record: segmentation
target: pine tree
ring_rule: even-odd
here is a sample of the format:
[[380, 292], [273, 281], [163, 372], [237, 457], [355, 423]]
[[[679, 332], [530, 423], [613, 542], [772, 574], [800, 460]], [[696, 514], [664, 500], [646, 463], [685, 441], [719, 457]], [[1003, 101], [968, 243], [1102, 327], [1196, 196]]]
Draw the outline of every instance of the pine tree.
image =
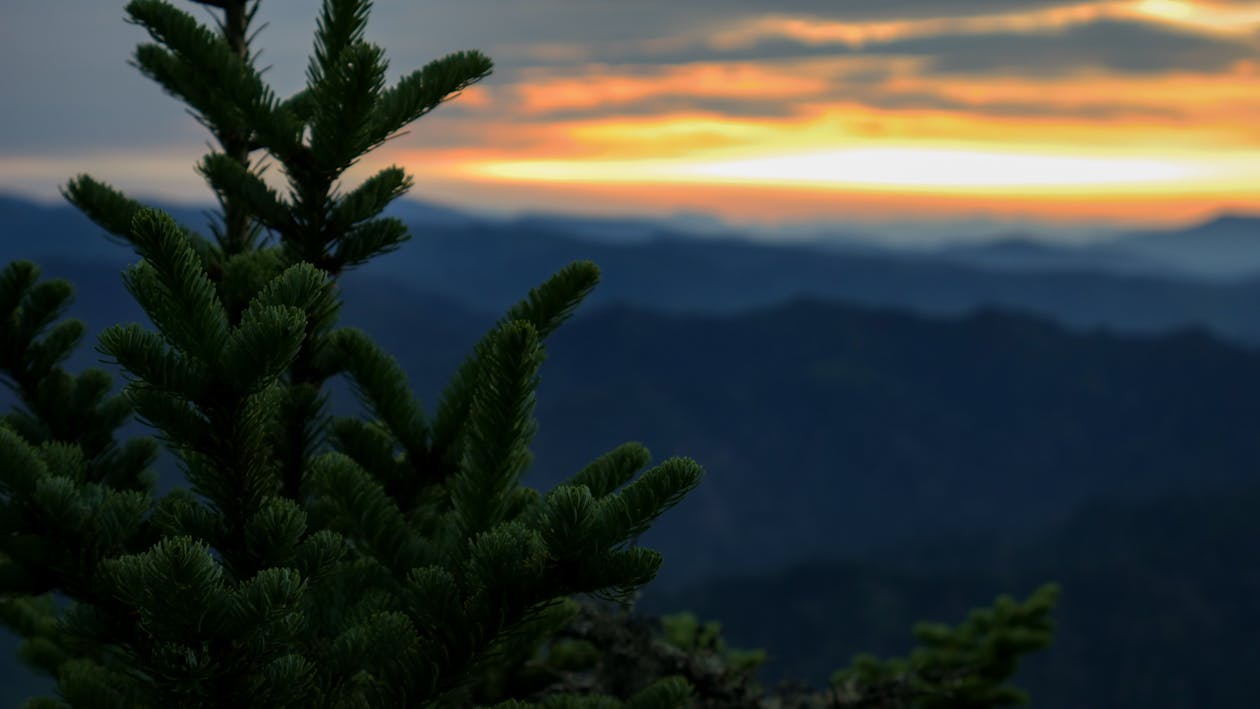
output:
[[[73, 377], [60, 366], [86, 330], [77, 319], [58, 323], [74, 291], [65, 280], [40, 281], [35, 263], [12, 262], [0, 275], [0, 369], [25, 406], [0, 421], [0, 619], [26, 638], [20, 658], [57, 679], [58, 698], [34, 698], [27, 707], [301, 707], [468, 706], [475, 701], [525, 707], [511, 680], [583, 611], [573, 597], [585, 594], [626, 604], [660, 569], [661, 556], [633, 541], [699, 483], [704, 471], [692, 459], [672, 458], [652, 467], [645, 447], [629, 442], [600, 457], [545, 495], [520, 484], [530, 461], [534, 400], [545, 340], [596, 285], [600, 272], [591, 262], [571, 263], [526, 296], [477, 344], [441, 396], [432, 416], [424, 415], [399, 364], [358, 329], [336, 326], [340, 273], [393, 250], [410, 237], [401, 221], [380, 215], [412, 182], [400, 167], [385, 168], [351, 189], [342, 186], [345, 171], [411, 123], [489, 74], [492, 62], [477, 51], [448, 54], [386, 87], [384, 51], [364, 40], [370, 0], [323, 0], [305, 89], [282, 101], [263, 83], [250, 46], [259, 0], [193, 0], [219, 12], [217, 33], [163, 0], [131, 0], [125, 12], [155, 40], [137, 48], [133, 63], [169, 93], [185, 102], [218, 143], [197, 165], [221, 205], [209, 239], [84, 174], [67, 183], [63, 195], [140, 259], [122, 278], [157, 330], [120, 324], [103, 331], [97, 350], [125, 368], [130, 380], [120, 396], [109, 396], [113, 378], [98, 368]], [[648, 677], [617, 697], [533, 692], [547, 706], [685, 707], [694, 690], [682, 671]], [[147, 437], [118, 444], [114, 431], [134, 412], [175, 453], [188, 486], [154, 500], [156, 441]], [[347, 377], [371, 419], [329, 416], [323, 385], [335, 376]], [[266, 155], [282, 168], [289, 190], [283, 197], [264, 180]], [[61, 612], [51, 598], [61, 592], [73, 602]], [[982, 681], [1001, 684], [1014, 667]]]
[[[16, 263], [3, 273], [4, 304], [21, 319], [6, 343], [7, 364], [34, 416], [14, 416], [0, 434], [6, 468], [4, 591], [39, 595], [59, 588], [76, 602], [59, 624], [44, 601], [13, 604], [20, 631], [34, 631], [25, 659], [57, 675], [64, 702], [72, 706], [397, 706], [454, 700], [512, 644], [531, 640], [571, 611], [561, 601], [580, 592], [623, 598], [654, 575], [662, 559], [628, 542], [696, 485], [703, 473], [691, 459], [670, 459], [629, 481], [649, 461], [645, 448], [626, 443], [543, 497], [518, 483], [529, 463], [534, 397], [544, 338], [566, 319], [599, 278], [594, 264], [575, 262], [529, 294], [481, 341], [447, 388], [432, 418], [424, 418], [397, 362], [354, 328], [335, 328], [338, 273], [394, 249], [409, 236], [402, 222], [378, 215], [411, 181], [395, 166], [338, 195], [338, 180], [361, 156], [490, 71], [490, 61], [478, 52], [452, 53], [386, 87], [384, 53], [362, 38], [370, 4], [362, 0], [329, 0], [322, 5], [306, 89], [285, 101], [276, 99], [253, 66], [248, 31], [259, 4], [203, 1], [224, 11], [218, 35], [165, 1], [134, 0], [126, 12], [156, 40], [135, 52], [138, 68], [190, 106], [220, 144], [198, 166], [223, 208], [213, 243], [89, 176], [79, 176], [65, 188], [66, 198], [143, 258], [123, 278], [158, 330], [115, 325], [101, 335], [99, 347], [133, 377], [122, 398], [103, 399], [110, 378], [93, 370], [75, 380], [53, 369], [82, 335], [82, 324], [66, 322], [37, 343], [33, 335], [58, 314], [69, 292], [61, 282], [36, 285], [33, 265]], [[143, 441], [116, 451], [110, 433], [132, 408], [176, 453], [189, 486], [153, 502], [146, 470], [155, 449]], [[322, 384], [339, 373], [348, 377], [375, 419], [328, 419]], [[266, 185], [252, 155], [263, 150], [283, 167], [290, 187], [287, 200]], [[668, 681], [652, 689], [655, 698], [681, 697], [686, 686]], [[258, 244], [264, 229], [279, 243]]]

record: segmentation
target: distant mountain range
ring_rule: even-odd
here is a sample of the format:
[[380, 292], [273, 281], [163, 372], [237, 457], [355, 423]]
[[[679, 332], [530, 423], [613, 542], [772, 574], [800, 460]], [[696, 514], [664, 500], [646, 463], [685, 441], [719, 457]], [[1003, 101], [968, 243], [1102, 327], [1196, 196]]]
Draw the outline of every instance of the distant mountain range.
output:
[[[973, 234], [962, 233], [957, 223], [943, 227], [949, 234], [929, 234], [929, 228], [921, 224], [903, 226], [911, 234], [898, 238], [880, 237], [898, 227], [865, 225], [778, 229], [766, 226], [737, 226], [705, 214], [683, 214], [666, 217], [601, 217], [537, 213], [495, 218], [409, 200], [398, 200], [390, 212], [410, 223], [472, 227], [495, 226], [515, 231], [548, 232], [608, 244], [632, 244], [657, 240], [725, 238], [827, 251], [934, 256], [960, 264], [1000, 270], [1029, 271], [1079, 271], [1233, 281], [1260, 276], [1260, 215], [1226, 214], [1187, 228], [1156, 230], [1111, 230], [1069, 240], [1056, 238], [1053, 227], [1043, 227], [1046, 231], [1000, 231], [975, 225]], [[914, 248], [917, 239], [938, 245], [926, 248]]]
[[1028, 234], [1016, 234], [978, 243], [950, 245], [925, 252], [949, 262], [998, 270], [1023, 272], [1086, 271], [1132, 275], [1163, 276], [1222, 281], [1253, 280], [1260, 272], [1260, 218], [1234, 215], [1226, 215], [1187, 229], [1128, 233], [1078, 245], [1056, 245]]
[[[641, 543], [665, 553], [658, 593], [677, 593], [738, 572], [767, 576], [764, 585], [745, 579], [728, 600], [756, 598], [764, 609], [781, 596], [784, 609], [877, 652], [890, 631], [908, 645], [910, 620], [950, 620], [1002, 590], [1024, 593], [1041, 580], [1064, 579], [1065, 661], [1030, 675], [1053, 701], [1035, 706], [1135, 706], [1194, 706], [1176, 698], [1233, 698], [1201, 691], [1201, 677], [1225, 682], [1211, 666], [1255, 613], [1250, 546], [1246, 512], [1219, 499], [1194, 503], [1190, 491], [1254, 489], [1260, 452], [1260, 279], [1214, 282], [1154, 272], [1121, 274], [1081, 263], [1051, 269], [977, 262], [969, 255], [757, 244], [733, 238], [697, 238], [670, 232], [609, 242], [575, 236], [545, 219], [512, 223], [465, 221], [458, 212], [404, 204], [415, 238], [395, 253], [344, 275], [341, 324], [362, 327], [403, 364], [427, 413], [458, 363], [506, 307], [569, 260], [591, 258], [601, 266], [605, 280], [576, 318], [550, 338], [538, 398], [536, 462], [525, 483], [546, 490], [599, 454], [629, 439], [645, 442], [656, 458], [691, 455], [709, 471], [700, 488], [642, 537]], [[89, 335], [67, 364], [72, 372], [97, 363], [96, 337], [107, 324], [147, 320], [121, 285], [120, 270], [137, 259], [72, 210], [0, 199], [0, 266], [16, 258], [33, 258], [49, 277], [70, 278], [79, 295], [69, 314], [86, 320]], [[1001, 259], [1063, 258], [1034, 243], [993, 247]], [[361, 413], [344, 381], [332, 386], [335, 413]], [[697, 608], [737, 628], [727, 610], [692, 595]], [[819, 646], [828, 671], [845, 663], [844, 647]], [[158, 464], [164, 490], [179, 482], [169, 453]], [[1245, 246], [1248, 220], [1222, 220], [1232, 239]], [[786, 658], [782, 637], [740, 639], [738, 644], [769, 646]], [[1097, 695], [1099, 674], [1081, 662], [1109, 667], [1116, 680]], [[925, 545], [969, 535], [986, 540], [972, 547]], [[1104, 498], [1118, 506], [1074, 520], [1073, 515]], [[1194, 678], [1177, 685], [1170, 658], [1183, 660]], [[775, 576], [784, 565], [820, 561], [797, 576]], [[1187, 647], [1152, 659], [1132, 648]], [[1141, 704], [1149, 685], [1173, 699]], [[200, 225], [200, 211], [183, 208], [175, 217]], [[1127, 511], [1171, 495], [1151, 514]], [[849, 602], [864, 620], [840, 623]], [[1250, 674], [1220, 690], [1250, 689]], [[1167, 251], [1174, 236], [1147, 235]], [[0, 390], [0, 409], [8, 409], [13, 395]], [[834, 567], [862, 557], [875, 560], [860, 566]], [[987, 534], [1009, 541], [1002, 553]], [[1237, 576], [1237, 593], [1219, 590]], [[1172, 603], [1181, 615], [1157, 616]], [[146, 431], [132, 422], [123, 437]], [[1178, 500], [1198, 511], [1180, 515]]]
[[935, 319], [833, 304], [801, 301], [733, 317], [668, 316], [623, 307], [594, 311], [554, 335], [539, 397], [538, 484], [550, 483], [625, 439], [642, 440], [660, 457], [688, 454], [704, 464], [710, 476], [696, 493], [644, 535], [643, 543], [667, 553], [662, 579], [669, 582], [739, 567], [763, 570], [790, 559], [846, 556], [906, 541], [990, 531], [1016, 535], [1037, 532], [1097, 498], [1142, 499], [1162, 492], [1257, 480], [1260, 439], [1251, 433], [1260, 422], [1260, 356], [1194, 333], [1144, 339], [1072, 334], [1046, 321], [992, 311], [958, 319]]
[[[643, 537], [668, 555], [662, 580], [681, 583], [717, 572], [820, 555], [844, 556], [915, 539], [989, 531], [1033, 533], [1101, 495], [1138, 499], [1164, 491], [1254, 479], [1260, 454], [1260, 406], [1260, 353], [1231, 347], [1199, 331], [1136, 340], [1102, 333], [1074, 334], [1046, 320], [991, 310], [949, 320], [805, 299], [736, 315], [682, 315], [619, 305], [587, 308], [552, 337], [538, 397], [537, 465], [526, 484], [546, 489], [624, 440], [643, 440], [659, 458], [692, 455], [711, 472], [705, 485]], [[410, 372], [414, 389], [430, 412], [445, 381], [496, 317], [388, 277], [352, 271], [341, 279], [345, 305], [341, 322], [365, 329]], [[69, 313], [87, 320], [90, 340], [109, 322], [146, 321], [110, 267], [66, 261], [47, 273], [70, 278], [84, 295]], [[334, 410], [346, 416], [360, 411], [343, 382], [334, 387]], [[73, 372], [100, 359], [85, 346], [68, 363]], [[164, 481], [175, 484], [169, 458]]]
[[990, 270], [1027, 273], [1068, 272], [1086, 272], [1143, 276], [1178, 275], [1164, 263], [1120, 245], [1103, 244], [1063, 246], [1047, 243], [1030, 235], [1014, 234], [986, 242], [949, 245], [925, 253], [944, 262]]
[[[603, 244], [536, 231], [480, 226], [432, 227], [392, 254], [342, 277], [346, 306], [341, 320], [369, 331], [413, 373], [417, 391], [430, 406], [451, 372], [501, 310], [573, 258], [592, 258], [604, 268], [604, 281], [574, 323], [558, 332], [539, 398], [542, 433], [537, 443], [540, 482], [554, 482], [627, 437], [641, 439], [661, 455], [686, 454], [718, 471], [690, 503], [706, 533], [678, 527], [685, 515], [664, 519], [659, 539], [677, 555], [697, 558], [684, 569], [695, 576], [742, 561], [747, 544], [772, 557], [781, 546], [801, 554], [850, 552], [945, 532], [1037, 529], [1096, 497], [1248, 479], [1260, 457], [1260, 440], [1242, 433], [1260, 425], [1260, 353], [1226, 347], [1206, 330], [1260, 343], [1260, 283], [1220, 285], [1107, 275], [994, 273], [915, 257], [839, 254], [734, 241], [671, 239], [631, 245]], [[0, 240], [0, 264], [21, 256], [36, 258], [48, 276], [69, 277], [81, 294], [71, 313], [89, 324], [88, 344], [70, 362], [73, 371], [100, 359], [90, 346], [108, 323], [146, 319], [121, 284], [119, 272], [135, 255], [105, 241], [91, 224], [73, 229], [74, 212], [19, 204], [26, 221], [0, 222], [0, 233], [45, 237]], [[1149, 332], [1182, 328], [1181, 333], [1137, 341], [1104, 332], [1070, 333], [1048, 321], [995, 310], [1015, 307], [1052, 315], [1076, 327]], [[760, 528], [767, 508], [808, 511], [809, 526]], [[786, 470], [800, 485], [775, 493], [767, 471]], [[910, 306], [931, 318], [870, 307]], [[346, 413], [357, 411], [343, 386]]]
[[593, 259], [604, 272], [603, 284], [592, 298], [592, 304], [623, 303], [666, 312], [728, 314], [804, 297], [900, 308], [928, 314], [964, 314], [989, 305], [1047, 315], [1080, 330], [1102, 328], [1131, 333], [1154, 333], [1197, 325], [1238, 341], [1260, 343], [1260, 320], [1254, 316], [1260, 301], [1260, 279], [1234, 283], [1215, 283], [1163, 277], [1111, 274], [1098, 271], [1013, 272], [962, 265], [927, 255], [824, 250], [810, 247], [769, 245], [733, 239], [662, 238], [638, 244], [607, 244], [571, 237], [546, 229], [477, 226], [422, 231], [395, 253], [363, 267], [362, 272], [377, 277], [393, 276], [446, 295], [482, 311], [500, 312], [562, 266], [576, 259]]
[[[1087, 253], [1030, 242], [963, 247], [938, 253], [892, 251], [856, 241], [844, 246], [775, 245], [721, 236], [696, 237], [660, 229], [633, 239], [625, 236], [644, 223], [539, 217], [504, 222], [483, 221], [451, 209], [401, 200], [391, 209], [411, 224], [414, 237], [395, 252], [366, 265], [360, 272], [375, 278], [394, 277], [484, 312], [498, 313], [565, 264], [584, 257], [599, 263], [606, 277], [590, 304], [626, 303], [669, 312], [732, 313], [804, 296], [899, 308], [930, 314], [964, 314], [989, 305], [1047, 315], [1078, 329], [1104, 328], [1124, 333], [1157, 333], [1196, 325], [1240, 342], [1260, 343], [1260, 278], [1220, 283], [1157, 274], [1150, 261], [1100, 247]], [[128, 248], [109, 242], [100, 230], [69, 206], [52, 208], [0, 197], [0, 262], [25, 257], [50, 266], [70, 258], [124, 266], [136, 259]], [[171, 214], [189, 226], [204, 227], [204, 210], [178, 205]], [[1233, 234], [1246, 219], [1221, 221]], [[578, 228], [583, 224], [600, 226], [603, 236]], [[627, 238], [609, 239], [609, 229]]]
[[[995, 230], [991, 224], [976, 222], [967, 233], [957, 222], [939, 226], [934, 233], [923, 223], [778, 228], [759, 224], [735, 225], [708, 214], [687, 212], [661, 217], [620, 217], [533, 213], [506, 216], [474, 212], [412, 199], [399, 199], [385, 213], [405, 220], [418, 238], [435, 229], [455, 229], [563, 236], [603, 244], [631, 245], [660, 240], [736, 240], [814, 251], [912, 256], [989, 269], [1019, 271], [1084, 271], [1234, 281], [1260, 276], [1260, 215], [1226, 214], [1187, 228], [1158, 230], [1094, 230], [1085, 237], [1075, 232], [1069, 240], [1055, 235], [1063, 229], [1046, 225], [1041, 230]], [[0, 193], [0, 224], [19, 232], [38, 232], [55, 245], [101, 246], [99, 237], [84, 245], [78, 241], [90, 223], [67, 205], [46, 206]], [[184, 224], [204, 233], [207, 207], [157, 203]], [[885, 235], [903, 229], [907, 233], [895, 238]]]
[[1192, 275], [1237, 279], [1255, 276], [1260, 270], [1260, 218], [1237, 215], [1226, 215], [1184, 230], [1138, 233], [1116, 238], [1103, 244], [1104, 247], [1120, 248], [1162, 263], [1170, 270], [1179, 270]]
[[[656, 240], [727, 238], [817, 250], [889, 255], [910, 254], [990, 269], [1019, 271], [1078, 271], [1231, 281], [1260, 277], [1260, 215], [1225, 214], [1189, 227], [1158, 230], [1094, 230], [1092, 234], [1065, 239], [1057, 235], [1062, 229], [1045, 225], [1041, 231], [1001, 231], [976, 223], [969, 234], [961, 231], [963, 226], [953, 222], [932, 233], [925, 224], [883, 225], [862, 224], [811, 228], [733, 225], [710, 215], [684, 213], [666, 217], [605, 217], [550, 214], [533, 214], [496, 218], [410, 200], [397, 200], [390, 212], [410, 223], [468, 227], [492, 225], [514, 230], [550, 232], [602, 243], [632, 244]], [[903, 228], [908, 234], [899, 238], [880, 236]], [[912, 247], [917, 239], [938, 245], [926, 248]]]

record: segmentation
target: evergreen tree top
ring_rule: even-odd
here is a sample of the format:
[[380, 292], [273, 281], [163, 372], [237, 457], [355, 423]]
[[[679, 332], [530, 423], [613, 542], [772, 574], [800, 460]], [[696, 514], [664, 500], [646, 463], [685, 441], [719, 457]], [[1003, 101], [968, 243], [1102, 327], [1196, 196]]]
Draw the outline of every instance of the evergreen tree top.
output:
[[[545, 340], [599, 280], [594, 264], [576, 262], [530, 293], [476, 347], [429, 418], [409, 390], [402, 367], [358, 329], [337, 326], [338, 274], [397, 248], [409, 235], [400, 220], [379, 216], [412, 182], [403, 169], [391, 165], [351, 188], [340, 184], [347, 169], [414, 121], [490, 73], [491, 61], [478, 51], [453, 52], [386, 86], [384, 51], [363, 38], [372, 3], [362, 0], [323, 1], [305, 88], [283, 100], [264, 83], [249, 46], [258, 1], [200, 2], [220, 12], [217, 31], [163, 0], [132, 0], [125, 13], [153, 39], [137, 48], [132, 62], [188, 107], [218, 143], [197, 165], [222, 207], [208, 239], [86, 174], [69, 181], [64, 196], [140, 257], [123, 279], [156, 328], [119, 324], [102, 333], [98, 350], [122, 366], [130, 380], [120, 397], [105, 398], [109, 376], [94, 369], [74, 379], [56, 367], [83, 333], [74, 320], [37, 339], [70, 296], [63, 282], [37, 284], [34, 264], [14, 263], [3, 273], [3, 296], [19, 327], [7, 330], [6, 365], [33, 414], [9, 416], [0, 431], [5, 499], [3, 565], [6, 618], [27, 617], [27, 661], [57, 677], [60, 700], [36, 700], [36, 706], [312, 706], [460, 704], [514, 643], [531, 642], [576, 610], [566, 598], [587, 592], [625, 599], [656, 573], [661, 557], [627, 542], [698, 483], [702, 471], [693, 461], [675, 458], [630, 479], [648, 463], [643, 455], [606, 457], [546, 497], [519, 484], [530, 461], [534, 398]], [[189, 487], [153, 500], [151, 440], [116, 445], [110, 432], [132, 411], [175, 452]], [[334, 376], [349, 378], [370, 418], [330, 418], [322, 385]], [[282, 196], [262, 179], [264, 155], [282, 170], [289, 190]], [[75, 601], [62, 618], [36, 600], [56, 589]], [[686, 687], [671, 680], [651, 690], [651, 697], [681, 697]]]

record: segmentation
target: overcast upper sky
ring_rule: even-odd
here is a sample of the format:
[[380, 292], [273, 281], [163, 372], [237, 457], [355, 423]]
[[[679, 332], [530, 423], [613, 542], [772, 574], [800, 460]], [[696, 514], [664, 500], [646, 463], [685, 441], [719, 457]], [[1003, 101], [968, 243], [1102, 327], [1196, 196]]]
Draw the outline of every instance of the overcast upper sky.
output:
[[[991, 216], [1055, 221], [1184, 222], [1227, 210], [1260, 212], [1260, 2], [1165, 0], [1079, 2], [1035, 0], [379, 0], [367, 36], [385, 48], [394, 78], [452, 50], [478, 48], [495, 59], [495, 74], [417, 123], [354, 170], [355, 177], [396, 162], [418, 176], [414, 197], [480, 209], [630, 213], [710, 212], [731, 221], [854, 220]], [[122, 0], [5, 0], [0, 23], [0, 190], [53, 200], [58, 186], [83, 170], [137, 195], [207, 202], [211, 196], [192, 169], [210, 138], [180, 105], [126, 63], [145, 32], [124, 22]], [[301, 88], [319, 0], [263, 0], [257, 48], [275, 90], [283, 97]], [[176, 5], [211, 23], [202, 6], [176, 0]]]

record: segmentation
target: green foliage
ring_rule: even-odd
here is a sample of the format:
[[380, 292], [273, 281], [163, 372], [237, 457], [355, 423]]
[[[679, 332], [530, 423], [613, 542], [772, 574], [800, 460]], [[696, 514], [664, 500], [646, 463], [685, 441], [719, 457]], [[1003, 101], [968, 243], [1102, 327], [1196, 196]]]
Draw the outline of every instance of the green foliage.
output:
[[709, 621], [701, 624], [694, 614], [689, 612], [665, 615], [661, 619], [663, 625], [665, 640], [687, 652], [710, 651], [718, 654], [730, 668], [738, 672], [753, 673], [768, 659], [765, 650], [743, 650], [728, 648], [722, 636], [721, 624], [714, 621]]
[[[283, 102], [265, 85], [249, 51], [247, 28], [258, 7], [243, 0], [201, 1], [224, 12], [218, 34], [163, 0], [132, 0], [126, 12], [154, 38], [134, 55], [139, 69], [189, 106], [220, 143], [198, 166], [223, 208], [212, 242], [86, 175], [69, 181], [64, 196], [140, 256], [123, 281], [156, 326], [116, 325], [102, 332], [98, 348], [130, 376], [122, 395], [106, 399], [111, 377], [96, 368], [74, 378], [59, 367], [85, 329], [73, 319], [44, 332], [63, 312], [73, 290], [65, 281], [39, 281], [35, 264], [13, 262], [0, 274], [0, 365], [27, 408], [0, 423], [0, 620], [27, 638], [21, 659], [57, 679], [58, 698], [34, 698], [31, 707], [339, 707], [408, 706], [682, 707], [699, 698], [687, 672], [641, 672], [636, 680], [580, 692], [537, 692], [523, 684], [534, 657], [580, 614], [571, 597], [587, 595], [627, 602], [660, 568], [661, 555], [633, 544], [653, 521], [697, 486], [704, 471], [690, 458], [671, 458], [635, 477], [651, 460], [644, 446], [625, 443], [545, 495], [519, 484], [531, 461], [534, 401], [545, 341], [599, 281], [593, 263], [571, 263], [509, 310], [460, 368], [430, 419], [408, 389], [402, 369], [360, 331], [336, 327], [338, 273], [395, 248], [409, 237], [401, 223], [378, 215], [411, 181], [394, 166], [343, 192], [336, 183], [361, 156], [490, 71], [490, 61], [476, 51], [450, 54], [386, 87], [384, 53], [363, 39], [369, 0], [324, 0], [305, 89]], [[176, 455], [190, 487], [153, 499], [153, 440], [116, 443], [112, 432], [134, 411]], [[718, 675], [744, 677], [763, 657], [726, 651], [715, 629], [685, 633], [676, 619], [670, 632], [691, 652], [718, 653], [735, 667]], [[372, 419], [328, 417], [322, 385], [335, 375], [348, 378]], [[1002, 643], [982, 646], [985, 672], [1000, 674], [1032, 641], [1004, 634]], [[267, 186], [250, 155], [263, 150], [282, 168], [291, 188], [286, 198]], [[589, 641], [551, 652], [557, 667], [574, 667], [613, 646]], [[73, 600], [63, 613], [49, 601], [54, 590]], [[264, 230], [279, 243], [259, 246]]]
[[[73, 290], [64, 281], [39, 282], [35, 264], [12, 263], [0, 279], [0, 303], [11, 316], [3, 330], [3, 364], [31, 413], [10, 415], [1, 433], [4, 619], [30, 639], [23, 654], [31, 665], [59, 677], [59, 705], [198, 705], [337, 706], [460, 701], [470, 687], [556, 629], [555, 603], [570, 594], [625, 591], [649, 580], [660, 558], [615, 548], [626, 529], [658, 514], [699, 482], [698, 465], [677, 460], [644, 491], [636, 487], [594, 531], [609, 542], [577, 553], [551, 548], [536, 525], [547, 518], [540, 495], [518, 484], [527, 467], [542, 343], [599, 279], [593, 264], [567, 267], [512, 310], [470, 358], [435, 426], [407, 390], [403, 370], [359, 331], [336, 328], [336, 274], [395, 248], [408, 237], [401, 223], [378, 215], [412, 183], [400, 168], [387, 168], [339, 197], [334, 181], [362, 155], [491, 70], [479, 52], [454, 53], [386, 87], [384, 52], [363, 40], [369, 1], [328, 0], [321, 9], [306, 89], [285, 102], [277, 99], [253, 64], [244, 28], [258, 8], [240, 0], [212, 4], [225, 12], [219, 34], [162, 0], [134, 0], [126, 13], [155, 40], [138, 48], [134, 63], [167, 91], [187, 103], [220, 143], [198, 166], [225, 211], [213, 243], [87, 175], [70, 181], [64, 195], [142, 258], [124, 274], [125, 284], [157, 328], [118, 324], [102, 333], [99, 350], [121, 364], [131, 379], [120, 398], [102, 401], [110, 379], [97, 369], [73, 380], [56, 366], [83, 335], [83, 324], [70, 320], [35, 340], [62, 312]], [[175, 451], [191, 487], [152, 500], [151, 441], [116, 447], [109, 433], [133, 411]], [[328, 419], [321, 384], [338, 374], [348, 378], [375, 420]], [[263, 149], [282, 166], [292, 188], [287, 199], [267, 185], [249, 157]], [[60, 619], [43, 594], [55, 588], [75, 601]], [[664, 702], [680, 689], [666, 682], [638, 701]], [[256, 237], [267, 229], [279, 244], [260, 248]]]
[[944, 709], [1022, 705], [1028, 702], [1027, 694], [1004, 683], [1016, 672], [1019, 656], [1049, 646], [1053, 635], [1053, 621], [1048, 617], [1060, 593], [1058, 585], [1048, 584], [1038, 589], [1022, 604], [1005, 595], [999, 597], [993, 607], [973, 610], [966, 621], [955, 627], [937, 623], [919, 623], [913, 631], [921, 644], [908, 657], [882, 661], [868, 654], [855, 656], [852, 667], [835, 672], [830, 681], [846, 706], [893, 707], [913, 707], [925, 709]]

